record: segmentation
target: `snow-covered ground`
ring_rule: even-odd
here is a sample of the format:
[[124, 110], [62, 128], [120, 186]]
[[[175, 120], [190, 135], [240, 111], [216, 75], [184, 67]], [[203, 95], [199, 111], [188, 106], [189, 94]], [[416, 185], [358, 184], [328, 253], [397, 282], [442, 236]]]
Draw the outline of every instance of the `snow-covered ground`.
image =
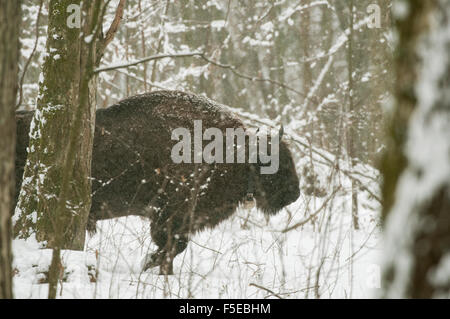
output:
[[[379, 204], [364, 191], [359, 192], [359, 212], [360, 230], [354, 230], [352, 226], [350, 184], [348, 179], [342, 174], [334, 174], [333, 182], [328, 182], [326, 197], [318, 197], [302, 194], [297, 201], [269, 220], [255, 209], [239, 209], [235, 215], [214, 229], [201, 232], [193, 237], [186, 250], [175, 259], [173, 276], [159, 276], [157, 268], [142, 273], [141, 263], [146, 254], [156, 248], [151, 242], [149, 221], [140, 217], [126, 217], [97, 223], [98, 232], [86, 241], [85, 251], [63, 251], [64, 278], [58, 289], [58, 298], [281, 298], [369, 298], [375, 295], [380, 284], [380, 269], [378, 265], [380, 247]], [[14, 263], [14, 293], [17, 298], [46, 298], [48, 291], [45, 274], [51, 261], [51, 249], [39, 249], [39, 244], [32, 239], [24, 240], [17, 239], [13, 241]], [[376, 188], [371, 176], [377, 171], [365, 169], [364, 177], [359, 176], [366, 186]], [[318, 175], [325, 180], [331, 168], [324, 165], [316, 164]], [[287, 228], [306, 220], [302, 226], [283, 232]], [[299, 160], [299, 171], [307, 159]]]

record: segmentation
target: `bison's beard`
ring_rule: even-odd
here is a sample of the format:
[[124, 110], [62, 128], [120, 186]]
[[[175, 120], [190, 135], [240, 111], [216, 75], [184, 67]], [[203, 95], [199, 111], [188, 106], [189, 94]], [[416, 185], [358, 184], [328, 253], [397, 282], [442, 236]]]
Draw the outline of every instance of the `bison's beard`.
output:
[[270, 216], [275, 215], [280, 211], [286, 206], [279, 201], [272, 199], [261, 198], [257, 198], [256, 203], [256, 207], [261, 211], [267, 216]]
[[282, 210], [283, 208], [296, 201], [299, 196], [299, 190], [295, 187], [289, 187], [288, 189], [284, 189], [279, 191], [275, 193], [270, 196], [268, 192], [264, 192], [267, 196], [256, 195], [256, 204], [257, 208], [263, 212], [267, 216], [271, 216], [276, 214]]

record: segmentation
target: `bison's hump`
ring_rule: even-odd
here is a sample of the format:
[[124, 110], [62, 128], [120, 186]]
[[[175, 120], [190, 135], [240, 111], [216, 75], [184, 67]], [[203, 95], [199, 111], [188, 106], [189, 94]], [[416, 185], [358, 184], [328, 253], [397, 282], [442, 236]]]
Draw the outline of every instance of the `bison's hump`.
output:
[[106, 109], [108, 113], [120, 113], [122, 112], [138, 114], [147, 114], [151, 113], [156, 118], [177, 118], [205, 119], [215, 119], [219, 122], [229, 122], [234, 127], [243, 125], [235, 114], [231, 113], [229, 108], [208, 98], [192, 93], [173, 90], [162, 90], [153, 92], [145, 93], [129, 97]]

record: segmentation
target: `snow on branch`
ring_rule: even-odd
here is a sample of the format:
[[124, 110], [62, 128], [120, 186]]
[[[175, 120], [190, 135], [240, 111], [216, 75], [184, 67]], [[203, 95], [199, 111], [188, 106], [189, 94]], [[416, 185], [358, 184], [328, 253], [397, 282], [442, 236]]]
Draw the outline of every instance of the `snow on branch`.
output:
[[114, 64], [107, 66], [98, 68], [94, 70], [94, 73], [98, 73], [102, 72], [115, 70], [117, 69], [126, 68], [137, 65], [154, 60], [156, 60], [166, 58], [172, 58], [187, 57], [200, 56], [204, 53], [198, 52], [186, 52], [188, 53], [168, 54], [158, 54], [146, 57], [142, 59], [128, 63], [114, 65]]
[[327, 72], [328, 72], [333, 61], [333, 56], [330, 56], [327, 62], [321, 71], [317, 79], [314, 84], [309, 91], [306, 98], [305, 97], [304, 103], [302, 107], [302, 109], [306, 110], [308, 103], [313, 97], [318, 89], [324, 78]]
[[213, 65], [221, 68], [230, 70], [234, 74], [239, 77], [253, 82], [267, 82], [283, 88], [287, 90], [291, 91], [303, 97], [305, 96], [305, 94], [291, 87], [284, 83], [268, 78], [264, 78], [260, 77], [252, 76], [239, 72], [235, 66], [227, 64], [223, 64], [219, 62], [213, 60], [207, 57], [204, 53], [200, 52], [189, 52], [185, 53], [161, 54], [152, 55], [132, 62], [121, 64], [111, 65], [98, 68], [93, 73], [98, 73], [108, 71], [134, 66], [151, 61], [166, 58], [198, 57], [209, 63]]
[[[347, 28], [338, 38], [335, 43], [326, 53], [322, 52], [321, 52], [315, 56], [305, 58], [299, 61], [301, 63], [307, 63], [315, 61], [323, 58], [328, 57], [334, 54], [347, 43], [348, 39], [348, 35], [350, 34], [350, 28]], [[353, 29], [356, 30], [362, 27], [367, 24], [370, 20], [370, 16], [367, 17], [359, 21], [355, 24], [354, 23]]]
[[286, 20], [292, 17], [295, 13], [303, 11], [307, 9], [309, 9], [322, 5], [326, 6], [329, 10], [335, 11], [335, 8], [326, 0], [320, 0], [304, 5], [302, 5], [302, 3], [296, 5], [295, 8], [289, 8], [282, 12], [278, 19], [281, 22]]

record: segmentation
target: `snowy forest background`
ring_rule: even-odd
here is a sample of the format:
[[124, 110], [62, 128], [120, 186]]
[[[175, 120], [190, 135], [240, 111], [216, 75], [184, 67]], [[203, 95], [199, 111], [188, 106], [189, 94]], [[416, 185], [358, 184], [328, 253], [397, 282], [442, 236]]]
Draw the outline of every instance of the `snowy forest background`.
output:
[[[240, 208], [233, 217], [212, 230], [201, 232], [192, 238], [186, 251], [175, 259], [175, 276], [159, 276], [157, 270], [142, 272], [141, 259], [154, 248], [151, 241], [148, 221], [139, 217], [128, 217], [98, 222], [98, 233], [86, 239], [84, 251], [62, 250], [63, 274], [58, 282], [58, 298], [353, 298], [418, 296], [412, 281], [416, 273], [413, 240], [415, 232], [428, 217], [449, 226], [450, 143], [449, 52], [450, 24], [440, 14], [449, 18], [450, 9], [445, 0], [422, 4], [418, 1], [364, 0], [299, 0], [263, 1], [256, 0], [162, 1], [127, 0], [122, 20], [97, 69], [97, 108], [105, 108], [128, 96], [161, 89], [175, 89], [203, 95], [228, 106], [249, 126], [284, 127], [300, 178], [301, 194], [297, 201], [269, 220], [255, 209]], [[417, 78], [430, 82], [418, 83], [416, 122], [407, 163], [412, 165], [409, 179], [400, 184], [398, 199], [386, 204], [388, 188], [383, 182], [383, 174], [391, 174], [386, 164], [386, 156], [392, 148], [402, 153], [403, 142], [392, 146], [391, 126], [398, 118], [398, 89], [404, 82], [397, 74], [399, 57], [395, 54], [398, 43], [415, 43], [421, 32], [435, 51], [422, 50], [425, 67], [417, 62]], [[46, 54], [48, 1], [28, 0], [23, 4], [20, 40], [18, 110], [34, 110], [38, 96], [40, 76]], [[46, 298], [48, 294], [48, 271], [52, 258], [52, 249], [40, 249], [40, 243], [31, 238], [13, 240], [13, 293], [16, 298]], [[424, 297], [450, 297], [450, 245], [448, 228], [430, 241], [440, 247], [441, 258], [419, 271], [431, 270], [435, 289]], [[426, 7], [430, 29], [410, 23], [412, 35], [401, 29], [401, 23], [413, 22]], [[119, 1], [109, 1], [103, 23], [106, 29], [113, 21]], [[435, 191], [440, 194], [440, 206], [427, 207]], [[391, 209], [395, 214], [386, 228], [384, 218]], [[160, 54], [167, 57], [129, 65]], [[437, 163], [430, 172], [427, 164], [434, 156]], [[422, 176], [414, 176], [416, 167], [422, 167]], [[421, 218], [434, 210], [442, 213]], [[426, 107], [440, 102], [441, 108]], [[409, 117], [401, 123], [407, 128]]]

